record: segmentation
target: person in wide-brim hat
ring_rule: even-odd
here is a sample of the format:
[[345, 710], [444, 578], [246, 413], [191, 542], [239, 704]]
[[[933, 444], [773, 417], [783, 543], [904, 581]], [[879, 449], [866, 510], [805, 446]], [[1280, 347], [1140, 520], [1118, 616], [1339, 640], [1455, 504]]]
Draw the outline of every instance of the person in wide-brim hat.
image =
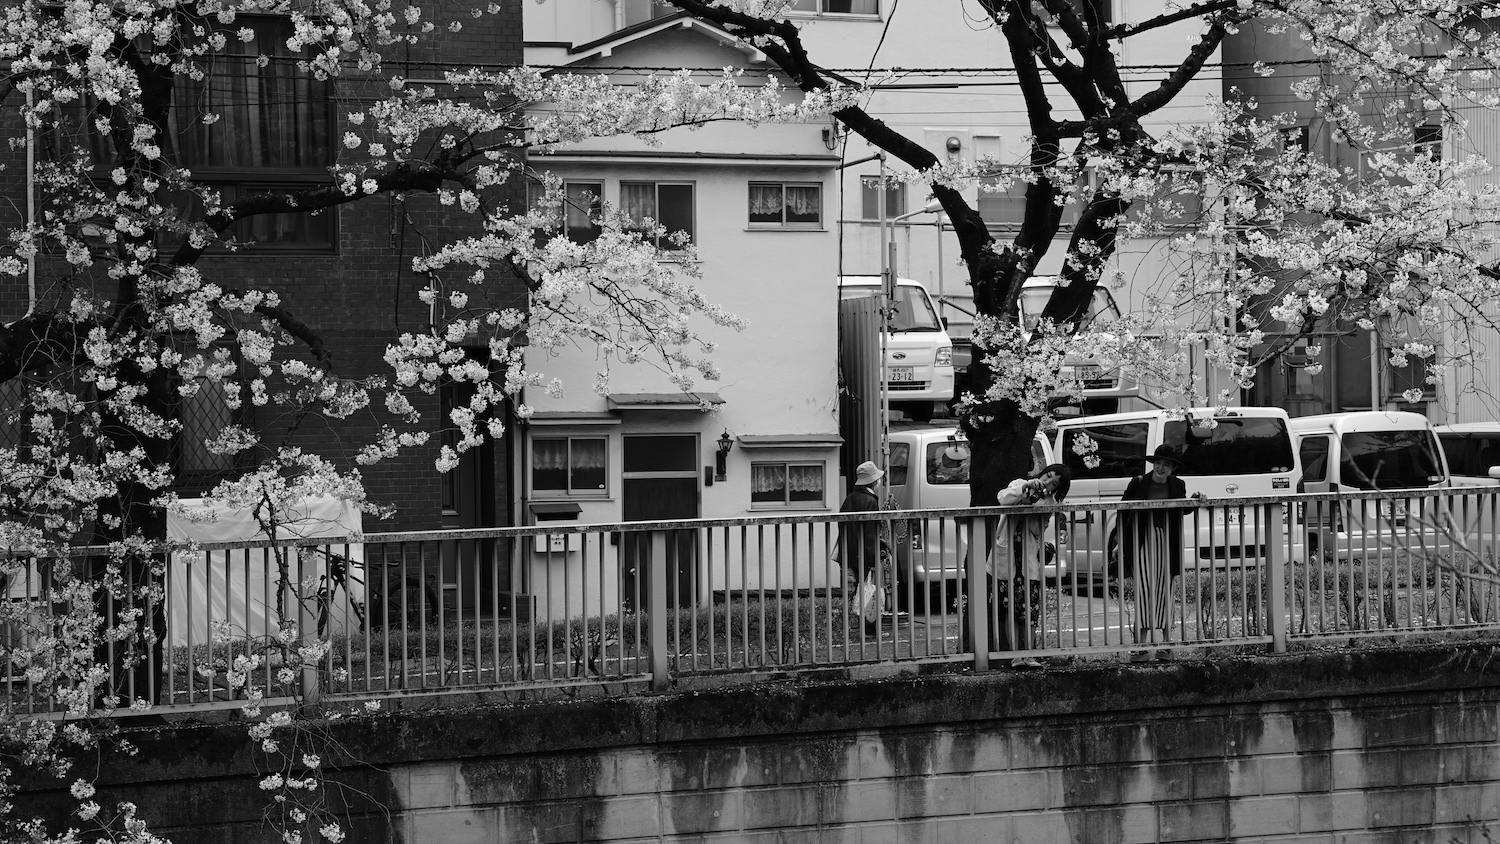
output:
[[857, 466], [855, 484], [857, 486], [870, 486], [877, 482], [884, 474], [883, 470], [879, 469], [872, 461], [866, 461]]
[[1183, 461], [1180, 450], [1170, 444], [1164, 443], [1157, 447], [1152, 455], [1146, 459], [1151, 462], [1159, 464], [1164, 463], [1169, 464], [1174, 470], [1182, 465]]

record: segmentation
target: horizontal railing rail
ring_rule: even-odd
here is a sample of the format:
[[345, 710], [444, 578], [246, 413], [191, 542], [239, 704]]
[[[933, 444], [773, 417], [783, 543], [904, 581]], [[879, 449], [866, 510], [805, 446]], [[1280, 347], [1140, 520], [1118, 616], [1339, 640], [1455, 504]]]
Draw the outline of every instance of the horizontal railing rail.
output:
[[[165, 706], [195, 709], [236, 705], [252, 686], [269, 699], [341, 700], [588, 685], [661, 689], [698, 677], [779, 675], [884, 663], [989, 665], [1049, 658], [1165, 658], [1184, 651], [1248, 645], [1282, 651], [1297, 641], [1500, 629], [1500, 487], [1281, 495], [1188, 501], [1066, 502], [1059, 505], [784, 515], [604, 524], [573, 524], [173, 545], [158, 549], [164, 573], [128, 566], [134, 586], [158, 577], [161, 600], [105, 597], [98, 610], [108, 620], [139, 612], [155, 641], [109, 643], [104, 659], [141, 664], [118, 672], [116, 692]], [[5, 581], [12, 610], [0, 632], [4, 692], [11, 709], [45, 714], [57, 706], [16, 655], [48, 633], [62, 609], [50, 597], [55, 562], [12, 553]], [[72, 549], [74, 571], [108, 549]]]

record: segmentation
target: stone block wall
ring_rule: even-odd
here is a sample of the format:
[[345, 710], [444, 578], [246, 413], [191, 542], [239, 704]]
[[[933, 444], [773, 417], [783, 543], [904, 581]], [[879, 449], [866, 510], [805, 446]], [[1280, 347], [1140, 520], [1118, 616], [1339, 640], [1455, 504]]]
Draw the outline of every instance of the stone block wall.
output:
[[[777, 842], [1020, 842], [1394, 842], [1481, 842], [1488, 824], [1500, 823], [1500, 688], [1489, 645], [1225, 659], [1143, 667], [1097, 662], [1033, 673], [947, 674], [855, 681], [750, 685], [692, 692], [404, 711], [328, 724], [336, 799], [363, 842]], [[171, 838], [195, 842], [269, 842], [254, 755], [240, 725], [167, 726], [130, 730], [140, 756], [107, 764], [102, 781], [107, 799], [132, 799]], [[64, 795], [55, 785], [24, 794], [22, 805], [60, 808]]]

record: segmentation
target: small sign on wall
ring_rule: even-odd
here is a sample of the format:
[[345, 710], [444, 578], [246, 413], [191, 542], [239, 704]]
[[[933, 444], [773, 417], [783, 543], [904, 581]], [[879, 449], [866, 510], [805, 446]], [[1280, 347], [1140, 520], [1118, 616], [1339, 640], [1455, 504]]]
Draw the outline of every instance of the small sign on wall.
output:
[[581, 549], [581, 534], [556, 534], [550, 535], [542, 534], [535, 536], [535, 552], [540, 553], [563, 553]]

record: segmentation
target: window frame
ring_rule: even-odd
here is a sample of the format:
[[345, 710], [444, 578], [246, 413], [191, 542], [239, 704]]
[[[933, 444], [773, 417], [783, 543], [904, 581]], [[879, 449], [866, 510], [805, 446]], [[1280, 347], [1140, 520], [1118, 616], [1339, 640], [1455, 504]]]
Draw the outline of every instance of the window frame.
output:
[[[785, 510], [823, 510], [828, 508], [828, 476], [826, 460], [806, 460], [785, 459], [781, 460], [753, 460], [750, 465], [750, 509]], [[817, 468], [821, 480], [819, 500], [792, 501], [789, 483], [784, 487], [782, 502], [755, 501], [754, 480], [756, 468], [762, 466], [780, 466], [789, 478], [791, 468]]]
[[[683, 186], [690, 190], [690, 205], [687, 215], [690, 227], [688, 231], [688, 245], [698, 246], [697, 203], [698, 198], [695, 180], [680, 180], [620, 179], [617, 188], [620, 199], [618, 206], [621, 211], [625, 212], [624, 199], [624, 188], [629, 185], [649, 185], [653, 187], [654, 214], [648, 216], [661, 226], [661, 200], [660, 187], [665, 186]], [[672, 229], [668, 229], [667, 234], [659, 238], [647, 238], [647, 241], [664, 251], [680, 251], [682, 247], [677, 246], [671, 242]]]
[[[877, 175], [864, 175], [860, 176], [861, 192], [861, 219], [868, 221], [879, 221], [879, 200], [880, 192], [878, 186], [881, 176]], [[896, 217], [906, 213], [907, 197], [907, 184], [903, 181], [887, 176], [887, 206], [885, 219], [889, 221]], [[891, 209], [889, 195], [892, 191], [897, 195], [899, 208]], [[874, 200], [873, 208], [866, 205], [872, 196]]]
[[[530, 456], [526, 463], [526, 489], [534, 500], [606, 499], [610, 497], [613, 479], [610, 472], [611, 460], [611, 438], [608, 434], [586, 433], [554, 433], [550, 431], [543, 435], [533, 434], [529, 439], [528, 445]], [[567, 473], [567, 488], [537, 488], [535, 479], [537, 443], [544, 440], [562, 440], [568, 442], [568, 461], [570, 465], [574, 440], [595, 440], [603, 443], [603, 468], [604, 482], [603, 489], [577, 490], [572, 485], [571, 466]]]
[[875, 6], [875, 12], [847, 12], [827, 11], [826, 6], [830, 0], [813, 0], [818, 6], [817, 10], [799, 9], [794, 6], [788, 9], [786, 13], [788, 17], [801, 17], [837, 20], [850, 20], [877, 21], [882, 19], [881, 0], [874, 0]]
[[[817, 181], [751, 180], [747, 183], [747, 228], [754, 230], [825, 230], [824, 209], [823, 184]], [[814, 188], [817, 192], [817, 219], [812, 222], [787, 222], [786, 217], [786, 191], [788, 187], [803, 188]], [[753, 211], [748, 207], [753, 197], [753, 192], [756, 187], [771, 187], [778, 187], [781, 191], [781, 220], [777, 222], [759, 222], [749, 218]]]
[[[1069, 426], [1061, 430], [1058, 436], [1055, 453], [1059, 462], [1066, 466], [1073, 472], [1074, 480], [1115, 480], [1126, 479], [1142, 473], [1150, 453], [1151, 420], [1133, 420], [1112, 423]], [[1085, 456], [1075, 452], [1069, 438], [1086, 434], [1097, 446], [1092, 453], [1098, 455], [1100, 441], [1109, 441], [1109, 437], [1103, 440], [1092, 432], [1109, 428], [1138, 428], [1143, 429], [1144, 435], [1141, 442], [1141, 452], [1138, 465], [1125, 468], [1124, 473], [1106, 474], [1100, 471], [1107, 465], [1101, 457], [1099, 467], [1088, 468], [1085, 462]]]
[[[171, 153], [179, 165], [192, 171], [195, 183], [217, 191], [229, 188], [236, 190], [240, 199], [268, 193], [308, 190], [334, 185], [327, 168], [338, 162], [341, 121], [337, 106], [337, 81], [330, 80], [325, 83], [326, 98], [320, 108], [327, 123], [327, 162], [303, 167], [221, 166], [189, 161], [183, 145], [176, 145]], [[232, 252], [217, 241], [210, 244], [205, 254], [217, 256], [231, 254], [240, 257], [303, 255], [330, 256], [340, 253], [340, 206], [336, 205], [316, 212], [328, 220], [328, 244], [294, 243], [290, 244], [249, 242]], [[293, 25], [290, 16], [273, 14], [246, 14], [236, 18], [236, 27], [223, 29], [233, 43], [233, 28], [263, 24]], [[163, 249], [174, 249], [181, 243], [180, 238], [158, 245]], [[266, 36], [271, 42], [284, 40], [283, 33], [279, 31]], [[227, 58], [254, 61], [252, 56], [235, 54]], [[179, 110], [174, 102], [174, 112], [192, 114], [190, 109]], [[184, 95], [191, 96], [198, 92], [183, 88]], [[224, 126], [222, 119], [214, 126]], [[291, 212], [304, 215], [309, 212]], [[237, 221], [237, 226], [247, 221]]]

